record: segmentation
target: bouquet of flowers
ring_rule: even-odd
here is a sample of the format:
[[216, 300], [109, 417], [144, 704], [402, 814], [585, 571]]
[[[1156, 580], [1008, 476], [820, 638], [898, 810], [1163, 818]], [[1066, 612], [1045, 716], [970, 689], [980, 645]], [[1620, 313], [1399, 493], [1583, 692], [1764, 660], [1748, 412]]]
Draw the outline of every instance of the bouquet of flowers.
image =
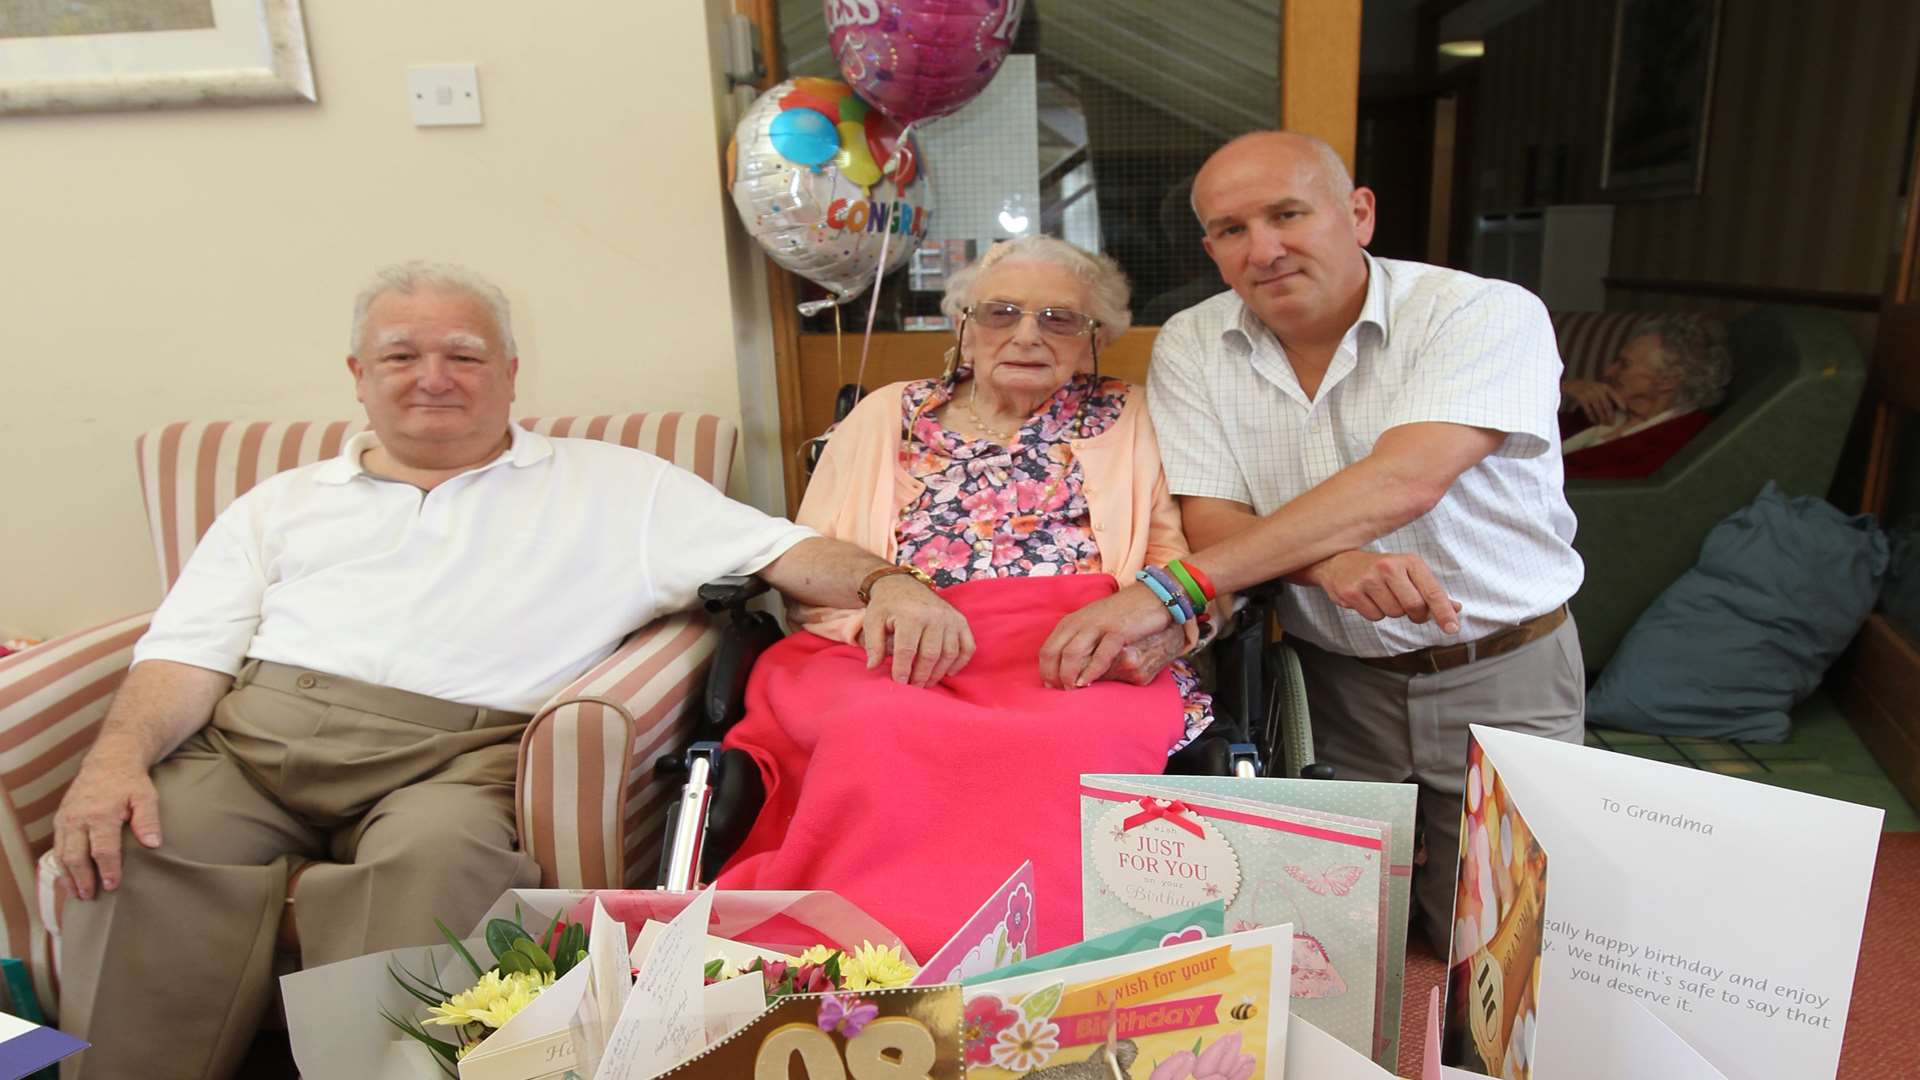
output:
[[764, 981], [768, 1004], [790, 994], [821, 993], [906, 987], [920, 971], [902, 957], [899, 946], [883, 947], [865, 941], [851, 952], [817, 944], [790, 960], [769, 960], [758, 956], [743, 966], [732, 966], [723, 958], [709, 959], [704, 970], [707, 985], [757, 972]]
[[[457, 1077], [456, 1063], [478, 1044], [527, 1006], [534, 998], [586, 957], [587, 927], [579, 922], [568, 923], [558, 914], [537, 939], [524, 928], [517, 904], [513, 919], [495, 918], [486, 923], [484, 937], [496, 963], [484, 970], [458, 937], [436, 918], [436, 925], [451, 948], [472, 970], [477, 979], [471, 987], [454, 994], [430, 978], [416, 975], [395, 961], [387, 970], [402, 989], [428, 1007], [429, 1016], [423, 1020], [397, 1016], [383, 1009], [380, 1014], [394, 1026], [431, 1050], [444, 1073]], [[458, 1042], [437, 1038], [426, 1030], [427, 1025], [451, 1027]]]

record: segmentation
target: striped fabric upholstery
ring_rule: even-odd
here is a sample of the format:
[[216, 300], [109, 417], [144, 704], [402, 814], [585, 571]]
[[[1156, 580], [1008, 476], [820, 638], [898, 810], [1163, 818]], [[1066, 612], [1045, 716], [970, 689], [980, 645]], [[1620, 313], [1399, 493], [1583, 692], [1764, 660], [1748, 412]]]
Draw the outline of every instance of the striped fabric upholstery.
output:
[[1564, 377], [1598, 380], [1605, 366], [1643, 325], [1653, 319], [1682, 320], [1708, 328], [1710, 335], [1717, 340], [1725, 340], [1726, 326], [1720, 320], [1704, 312], [1670, 310], [1657, 312], [1555, 312], [1551, 316], [1565, 368]]
[[[656, 860], [670, 794], [651, 782], [652, 760], [685, 742], [696, 715], [706, 665], [719, 636], [704, 616], [696, 613], [666, 617], [636, 632], [610, 657], [548, 703], [529, 726], [520, 752], [517, 814], [522, 840], [542, 868], [543, 886], [600, 887], [638, 882]], [[0, 843], [8, 872], [0, 884], [0, 925], [8, 955], [27, 958], [45, 1008], [55, 1007], [61, 891], [53, 887], [52, 816], [130, 663], [132, 646], [147, 626], [149, 613], [67, 636], [0, 660]], [[170, 588], [193, 549], [219, 512], [266, 475], [333, 456], [364, 421], [175, 423], [145, 434], [135, 443], [140, 479], [161, 579]], [[726, 489], [737, 438], [733, 424], [713, 415], [669, 412], [520, 420], [525, 427], [549, 436], [591, 438], [651, 451]]]

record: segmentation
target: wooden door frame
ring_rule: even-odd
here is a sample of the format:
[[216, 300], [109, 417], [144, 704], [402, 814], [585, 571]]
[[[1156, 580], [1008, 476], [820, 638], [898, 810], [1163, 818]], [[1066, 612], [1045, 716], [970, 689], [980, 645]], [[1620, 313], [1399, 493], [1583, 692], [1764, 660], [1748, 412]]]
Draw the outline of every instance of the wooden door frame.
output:
[[[1871, 434], [1861, 500], [1863, 510], [1884, 521], [1894, 481], [1901, 430], [1913, 414], [1920, 414], [1920, 140], [1916, 140], [1915, 155], [1909, 166], [1905, 227], [1899, 261], [1878, 320], [1868, 393], [1873, 397]], [[1851, 725], [1910, 802], [1920, 806], [1920, 722], [1915, 719], [1913, 703], [1920, 695], [1920, 641], [1877, 610], [1869, 616], [1854, 643], [1841, 682], [1843, 708]]]
[[[1279, 42], [1279, 91], [1276, 103], [1277, 126], [1326, 139], [1352, 169], [1356, 145], [1362, 0], [1282, 0]], [[807, 479], [800, 454], [805, 442], [824, 427], [818, 421], [831, 415], [840, 364], [858, 365], [859, 334], [846, 334], [837, 351], [832, 334], [802, 334], [795, 306], [797, 291], [792, 274], [768, 260], [771, 332], [780, 416], [779, 429], [788, 513], [796, 512]], [[866, 385], [936, 373], [949, 339], [944, 333], [875, 333], [867, 367]], [[776, 0], [735, 0], [735, 8], [757, 25], [765, 74], [759, 83], [762, 91], [786, 78], [780, 46]], [[1142, 378], [1156, 328], [1136, 328], [1115, 343], [1102, 367], [1129, 378]]]

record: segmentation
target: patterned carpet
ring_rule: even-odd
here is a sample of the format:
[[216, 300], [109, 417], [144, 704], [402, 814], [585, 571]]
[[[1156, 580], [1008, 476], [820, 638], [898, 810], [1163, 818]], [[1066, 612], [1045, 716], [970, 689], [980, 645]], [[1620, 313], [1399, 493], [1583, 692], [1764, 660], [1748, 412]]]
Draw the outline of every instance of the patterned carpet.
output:
[[[1920, 1001], [1920, 832], [1890, 832], [1883, 836], [1870, 895], [1861, 952], [1838, 1073], [1839, 1080], [1909, 1080], [1917, 1074], [1912, 1030], [1914, 1002]], [[1409, 942], [1399, 1075], [1417, 1078], [1423, 1045], [1428, 992], [1441, 981], [1445, 967], [1421, 941]]]

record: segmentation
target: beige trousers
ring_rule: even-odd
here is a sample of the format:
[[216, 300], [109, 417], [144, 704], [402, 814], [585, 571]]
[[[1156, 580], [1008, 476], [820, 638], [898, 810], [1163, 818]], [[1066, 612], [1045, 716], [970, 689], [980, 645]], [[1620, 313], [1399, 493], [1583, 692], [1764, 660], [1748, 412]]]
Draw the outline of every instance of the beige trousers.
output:
[[529, 717], [468, 706], [255, 660], [247, 664], [207, 725], [154, 768], [164, 840], [150, 851], [125, 834], [123, 883], [116, 891], [66, 903], [63, 921], [61, 1027], [94, 1045], [61, 1066], [64, 1080], [225, 1078], [234, 1074], [273, 996], [273, 953], [291, 874], [301, 868], [296, 916], [302, 966], [316, 966], [371, 952], [438, 941], [435, 917], [464, 934], [503, 890], [538, 884], [538, 867], [515, 844], [513, 791], [518, 741]]
[[1418, 817], [1425, 833], [1425, 861], [1415, 871], [1413, 921], [1424, 930], [1436, 953], [1444, 956], [1450, 937], [1470, 724], [1481, 724], [1569, 742], [1581, 742], [1584, 736], [1584, 666], [1575, 624], [1570, 615], [1553, 633], [1516, 650], [1435, 674], [1409, 675], [1384, 671], [1291, 639], [1301, 657], [1312, 721], [1316, 758], [1336, 768], [1336, 779], [1418, 783]]

